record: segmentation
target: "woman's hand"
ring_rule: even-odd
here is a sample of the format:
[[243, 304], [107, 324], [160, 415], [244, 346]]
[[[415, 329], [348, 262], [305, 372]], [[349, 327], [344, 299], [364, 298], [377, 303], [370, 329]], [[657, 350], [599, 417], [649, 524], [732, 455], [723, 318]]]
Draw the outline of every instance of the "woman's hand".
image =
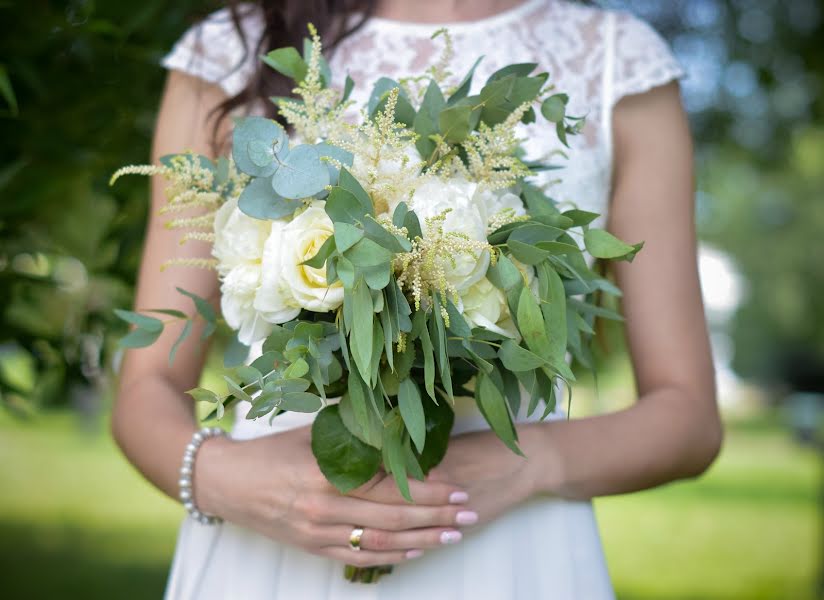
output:
[[520, 446], [528, 458], [517, 455], [503, 444], [492, 431], [481, 431], [462, 434], [451, 438], [445, 458], [429, 475], [429, 481], [451, 482], [462, 487], [471, 497], [473, 510], [477, 512], [481, 523], [487, 523], [532, 497], [537, 491], [536, 485], [537, 473], [548, 467], [550, 462], [537, 457], [539, 440], [536, 429], [542, 424], [523, 424], [518, 426]]
[[[309, 427], [302, 428], [246, 441], [213, 438], [204, 443], [198, 455], [194, 477], [194, 489], [198, 506], [206, 513], [219, 515], [229, 521], [256, 531], [275, 540], [296, 546], [306, 551], [358, 566], [393, 564], [419, 556], [423, 550], [459, 541], [461, 536], [456, 526], [477, 521], [477, 515], [466, 507], [468, 496], [464, 490], [442, 478], [437, 481], [410, 481], [410, 488], [415, 504], [406, 503], [397, 491], [391, 477], [381, 474], [344, 497], [322, 475], [311, 452]], [[355, 526], [364, 528], [360, 553], [349, 548], [349, 536]]]

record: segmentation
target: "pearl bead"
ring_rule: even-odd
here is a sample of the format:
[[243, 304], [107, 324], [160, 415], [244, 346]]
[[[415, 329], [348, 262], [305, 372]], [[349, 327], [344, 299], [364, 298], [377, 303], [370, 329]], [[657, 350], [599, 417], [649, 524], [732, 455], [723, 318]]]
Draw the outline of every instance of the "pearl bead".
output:
[[190, 501], [183, 503], [184, 508], [190, 513], [194, 511], [194, 504]]
[[192, 467], [189, 465], [184, 465], [180, 470], [180, 474], [182, 475], [189, 476], [192, 474]]
[[193, 436], [193, 441], [196, 443], [202, 442], [204, 439], [204, 435], [202, 431], [197, 431]]
[[183, 478], [178, 481], [179, 487], [184, 488], [186, 488], [191, 487], [192, 483], [191, 479], [187, 478]]
[[185, 489], [180, 492], [180, 499], [185, 501], [189, 501], [192, 497], [192, 492], [187, 489]]
[[197, 449], [198, 449], [198, 445], [195, 444], [191, 442], [186, 446], [186, 452], [193, 454], [194, 454]]

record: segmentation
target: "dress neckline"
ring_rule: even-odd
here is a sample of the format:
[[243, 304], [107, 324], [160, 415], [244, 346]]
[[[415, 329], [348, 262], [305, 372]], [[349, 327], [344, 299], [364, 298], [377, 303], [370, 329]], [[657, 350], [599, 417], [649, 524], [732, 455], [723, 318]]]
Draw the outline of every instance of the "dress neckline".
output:
[[452, 33], [458, 32], [470, 29], [475, 30], [485, 30], [498, 27], [519, 20], [532, 10], [551, 0], [524, 0], [520, 4], [486, 17], [471, 20], [448, 22], [435, 22], [431, 23], [408, 21], [375, 16], [369, 17], [365, 27], [377, 26], [382, 29], [393, 29], [400, 32], [405, 32], [430, 35], [434, 31], [441, 28], [446, 28]]

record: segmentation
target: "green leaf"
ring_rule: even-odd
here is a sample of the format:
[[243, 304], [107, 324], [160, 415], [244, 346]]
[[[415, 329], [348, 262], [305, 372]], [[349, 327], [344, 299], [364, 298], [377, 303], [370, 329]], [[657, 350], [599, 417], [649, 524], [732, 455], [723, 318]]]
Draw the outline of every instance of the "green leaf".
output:
[[632, 260], [637, 252], [642, 248], [643, 243], [630, 245], [620, 240], [605, 230], [599, 229], [588, 229], [584, 234], [584, 241], [587, 250], [594, 258]]
[[118, 341], [118, 346], [122, 348], [139, 348], [148, 346], [152, 344], [157, 340], [161, 333], [161, 331], [150, 331], [143, 329], [135, 329]]
[[312, 425], [312, 451], [324, 476], [342, 493], [346, 493], [366, 483], [377, 473], [381, 462], [381, 455], [379, 451], [361, 441], [348, 430], [341, 419], [338, 405], [328, 405], [319, 412]]
[[548, 356], [550, 352], [550, 347], [541, 310], [530, 289], [525, 285], [520, 293], [517, 309], [517, 320], [518, 328], [528, 348], [540, 356]]
[[410, 252], [411, 248], [411, 243], [405, 238], [395, 235], [387, 230], [370, 216], [364, 219], [363, 223], [366, 236], [373, 241], [394, 253]]
[[407, 501], [412, 502], [408, 484], [403, 437], [404, 425], [396, 407], [389, 412], [385, 422], [383, 440], [383, 456], [387, 469], [391, 472], [402, 495]]
[[493, 81], [504, 78], [509, 75], [514, 75], [520, 77], [526, 77], [538, 66], [537, 63], [520, 63], [516, 64], [512, 64], [504, 67], [494, 72], [487, 80], [487, 84]]
[[438, 404], [431, 404], [427, 406], [425, 412], [426, 440], [423, 451], [419, 453], [418, 460], [420, 466], [424, 473], [428, 472], [442, 461], [446, 453], [454, 422], [454, 410], [445, 402]]
[[449, 329], [455, 336], [466, 339], [471, 338], [471, 330], [463, 316], [449, 299], [447, 299], [446, 307], [449, 318]]
[[353, 79], [347, 74], [345, 81], [343, 92], [341, 100], [341, 103], [345, 103], [349, 98], [354, 88], [355, 83]]
[[274, 50], [260, 57], [263, 62], [275, 70], [298, 83], [302, 82], [308, 71], [308, 64], [300, 54], [294, 47], [287, 47]]
[[264, 220], [270, 220], [279, 219], [293, 214], [297, 208], [301, 207], [303, 203], [298, 200], [290, 200], [282, 197], [273, 190], [269, 178], [254, 178], [243, 190], [238, 200], [238, 208], [245, 214], [253, 218]]
[[336, 247], [339, 252], [345, 252], [353, 246], [357, 242], [363, 238], [364, 234], [363, 230], [350, 223], [344, 222], [334, 222], [334, 242]]
[[443, 109], [439, 115], [439, 127], [443, 137], [447, 142], [454, 143], [459, 143], [466, 139], [472, 129], [471, 121], [473, 109], [469, 106], [465, 105], [454, 105]]
[[163, 332], [163, 323], [158, 319], [140, 314], [135, 312], [119, 309], [114, 309], [115, 314], [121, 319], [136, 326], [140, 329], [148, 332], [155, 333]]
[[511, 339], [503, 341], [497, 355], [501, 360], [505, 368], [513, 372], [524, 371], [529, 371], [547, 365], [547, 360], [532, 352], [519, 346], [517, 342]]
[[421, 156], [428, 159], [435, 150], [435, 144], [429, 137], [439, 132], [439, 114], [445, 106], [446, 102], [438, 85], [434, 80], [429, 83], [418, 112], [413, 123], [413, 130], [419, 135], [416, 146]]
[[572, 222], [573, 226], [586, 226], [596, 219], [600, 216], [598, 213], [575, 209], [569, 210], [562, 213], [563, 216], [569, 218]]
[[339, 404], [339, 414], [344, 424], [350, 432], [363, 442], [379, 450], [381, 449], [383, 438], [383, 424], [376, 412], [370, 409], [365, 411], [363, 421], [356, 417], [353, 410], [353, 404], [349, 394], [345, 394], [342, 398]]
[[555, 364], [565, 361], [567, 342], [566, 292], [560, 277], [554, 269], [547, 263], [543, 263], [537, 267], [540, 286], [542, 290], [542, 302], [541, 307], [550, 344], [550, 356]]
[[555, 123], [562, 123], [565, 115], [566, 107], [569, 99], [566, 94], [556, 94], [544, 100], [541, 106], [541, 114], [549, 121]]
[[517, 444], [517, 435], [510, 415], [507, 401], [489, 377], [483, 374], [479, 374], [476, 384], [476, 402], [492, 429], [505, 445], [517, 454], [524, 456]]
[[403, 226], [407, 229], [410, 239], [421, 238], [423, 237], [423, 235], [420, 222], [415, 212], [410, 210], [405, 216]]
[[188, 317], [183, 311], [172, 309], [146, 309], [146, 312], [156, 313], [163, 314], [174, 317], [180, 319], [188, 319]]
[[457, 88], [449, 98], [447, 102], [451, 105], [467, 97], [470, 89], [473, 76], [478, 65], [484, 57], [480, 56], [475, 62]]
[[360, 204], [361, 208], [361, 215], [365, 214], [374, 215], [374, 208], [370, 197], [357, 180], [347, 169], [341, 169], [339, 186], [354, 196]]
[[206, 326], [201, 335], [201, 339], [206, 339], [216, 330], [216, 321], [217, 317], [214, 309], [208, 301], [201, 297], [180, 287], [175, 287], [178, 292], [192, 299], [198, 313], [206, 322]]
[[223, 378], [226, 384], [230, 394], [233, 395], [239, 399], [249, 402], [253, 401], [247, 392], [242, 388], [233, 379], [226, 375], [224, 375]]
[[184, 392], [191, 396], [195, 401], [202, 402], [206, 402], [215, 404], [219, 402], [220, 400], [219, 396], [212, 391], [204, 388], [197, 387]]
[[374, 242], [370, 239], [364, 238], [355, 243], [349, 250], [344, 253], [347, 259], [351, 261], [356, 267], [376, 267], [390, 262], [394, 256], [392, 252]]
[[490, 266], [487, 272], [487, 277], [494, 286], [502, 290], [509, 290], [523, 281], [523, 275], [506, 255], [501, 254], [498, 257], [495, 265]]
[[341, 187], [337, 186], [332, 188], [325, 204], [325, 210], [334, 223], [345, 223], [354, 224], [363, 222], [367, 213], [361, 203], [355, 195]]
[[353, 359], [364, 381], [369, 381], [371, 377], [371, 372], [373, 329], [374, 316], [373, 305], [370, 291], [363, 279], [358, 279], [353, 289], [353, 303], [352, 330], [350, 342], [350, 348]]
[[223, 366], [226, 368], [232, 368], [243, 364], [248, 356], [249, 351], [249, 347], [238, 340], [236, 333], [231, 338], [224, 353], [223, 360]]
[[336, 250], [336, 240], [334, 236], [331, 236], [326, 239], [321, 247], [315, 255], [310, 259], [303, 262], [302, 264], [313, 268], [320, 269], [325, 265], [328, 258], [333, 255]]
[[7, 103], [11, 115], [15, 117], [19, 115], [19, 110], [16, 96], [5, 66], [0, 65], [0, 93]]
[[299, 359], [294, 361], [283, 373], [285, 379], [301, 378], [309, 372], [309, 366], [305, 359]]
[[329, 173], [316, 148], [310, 145], [303, 144], [292, 148], [281, 161], [272, 178], [272, 188], [280, 195], [289, 199], [298, 199], [310, 197], [324, 190], [330, 182]]
[[[276, 121], [262, 117], [244, 117], [236, 120], [233, 132], [232, 155], [238, 169], [243, 172], [254, 177], [269, 177], [279, 168], [274, 156], [288, 149], [288, 143], [286, 135], [283, 129]], [[268, 161], [263, 164], [259, 164], [261, 150], [265, 152], [269, 157]], [[256, 160], [251, 156], [255, 154]]]
[[315, 394], [303, 391], [301, 392], [298, 391], [294, 392], [288, 392], [284, 394], [280, 407], [281, 409], [295, 412], [310, 413], [317, 412], [322, 406], [322, 401], [320, 397]]
[[337, 185], [340, 173], [340, 169], [333, 163], [327, 160], [322, 159], [333, 159], [345, 166], [351, 166], [353, 162], [354, 156], [351, 152], [337, 146], [327, 143], [318, 143], [315, 146], [329, 173], [330, 185]]
[[193, 328], [193, 321], [189, 319], [185, 323], [180, 334], [172, 346], [170, 350], [168, 361], [170, 366], [172, 365], [176, 356], [178, 349], [189, 336]]
[[420, 332], [420, 337], [424, 361], [424, 374], [425, 388], [428, 394], [433, 400], [437, 402], [434, 387], [435, 371], [434, 354], [434, 350], [433, 346], [426, 323], [426, 315], [424, 310], [416, 311], [415, 318], [424, 322]]
[[426, 431], [424, 411], [419, 390], [417, 384], [411, 379], [407, 378], [400, 382], [398, 394], [398, 406], [405, 425], [415, 446], [419, 452], [423, 451], [425, 443]]
[[483, 105], [481, 120], [488, 125], [495, 125], [503, 122], [515, 110], [523, 103], [535, 99], [544, 83], [544, 77], [518, 77], [514, 75], [509, 75], [493, 81], [484, 86], [480, 93], [480, 100]]
[[387, 77], [380, 77], [375, 83], [368, 99], [367, 104], [368, 115], [371, 117], [379, 110], [379, 105], [386, 97], [391, 90], [400, 87], [399, 83], [395, 80]]
[[514, 258], [525, 264], [532, 265], [536, 265], [545, 260], [550, 255], [549, 251], [537, 247], [517, 240], [511, 240], [507, 242], [507, 246]]

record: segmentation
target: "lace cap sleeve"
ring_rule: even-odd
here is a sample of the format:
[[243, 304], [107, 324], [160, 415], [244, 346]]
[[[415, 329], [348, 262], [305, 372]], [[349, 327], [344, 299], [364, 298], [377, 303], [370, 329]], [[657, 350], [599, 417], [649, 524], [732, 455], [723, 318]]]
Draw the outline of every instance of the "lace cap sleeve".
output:
[[256, 62], [255, 51], [261, 32], [261, 26], [258, 14], [246, 9], [242, 14], [240, 23], [246, 43], [238, 32], [228, 9], [221, 9], [188, 30], [161, 61], [162, 66], [167, 69], [180, 71], [221, 87], [228, 95], [233, 96], [243, 89], [254, 72]]
[[675, 57], [666, 41], [646, 22], [628, 13], [616, 12], [614, 16], [611, 59], [613, 64], [612, 75], [611, 98], [607, 98], [608, 104], [613, 104], [625, 96], [646, 92], [653, 88], [684, 77], [685, 72]]

